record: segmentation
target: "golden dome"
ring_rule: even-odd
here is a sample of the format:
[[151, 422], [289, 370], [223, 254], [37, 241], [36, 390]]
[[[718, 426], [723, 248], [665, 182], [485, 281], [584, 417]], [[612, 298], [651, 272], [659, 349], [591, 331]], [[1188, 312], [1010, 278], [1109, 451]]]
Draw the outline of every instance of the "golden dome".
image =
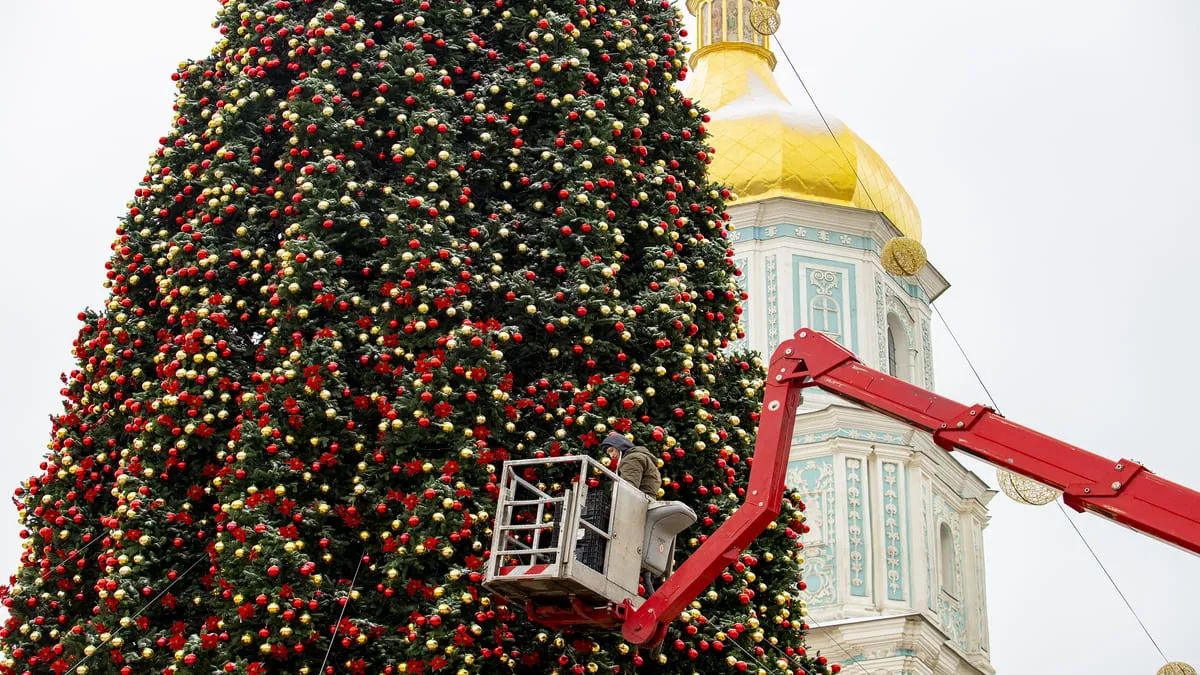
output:
[[[709, 170], [714, 180], [729, 185], [738, 196], [738, 203], [785, 197], [841, 205], [882, 212], [904, 235], [920, 240], [922, 223], [916, 205], [882, 158], [864, 141], [838, 120], [825, 114], [837, 138], [836, 142], [814, 109], [794, 107], [781, 92], [772, 72], [776, 62], [767, 39], [750, 28], [748, 16], [754, 0], [688, 0], [688, 8], [697, 18], [697, 50], [692, 57], [692, 72], [688, 95], [710, 111], [712, 120], [707, 126], [715, 151]], [[775, 7], [779, 0], [757, 0]]]

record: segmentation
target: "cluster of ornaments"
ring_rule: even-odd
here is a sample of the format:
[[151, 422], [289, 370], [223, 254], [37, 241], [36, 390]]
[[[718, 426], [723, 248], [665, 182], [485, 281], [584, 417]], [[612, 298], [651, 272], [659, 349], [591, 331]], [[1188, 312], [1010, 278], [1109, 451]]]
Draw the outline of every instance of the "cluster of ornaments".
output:
[[4, 673], [470, 673], [494, 670], [545, 673], [695, 672], [828, 673], [839, 669], [803, 648], [802, 555], [803, 503], [792, 495], [779, 521], [674, 623], [663, 651], [651, 657], [609, 634], [547, 632], [481, 589], [500, 466], [506, 459], [596, 452], [608, 431], [629, 433], [661, 458], [664, 498], [690, 503], [702, 519], [683, 540], [681, 556], [700, 545], [742, 502], [761, 395], [762, 365], [754, 355], [730, 352], [742, 312], [721, 190], [706, 179], [705, 113], [675, 88], [686, 75], [683, 17], [667, 0], [360, 0], [224, 0], [216, 25], [222, 37], [208, 58], [180, 65], [172, 131], [162, 138], [113, 242], [106, 306], [84, 315], [45, 462], [15, 493], [24, 527], [22, 565], [2, 598], [11, 616], [0, 630]]

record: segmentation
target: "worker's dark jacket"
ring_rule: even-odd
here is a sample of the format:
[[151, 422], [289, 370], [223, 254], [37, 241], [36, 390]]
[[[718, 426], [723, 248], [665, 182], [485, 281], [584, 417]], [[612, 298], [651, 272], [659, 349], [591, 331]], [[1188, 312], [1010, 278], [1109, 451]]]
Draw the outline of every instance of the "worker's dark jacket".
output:
[[622, 454], [618, 467], [618, 475], [623, 479], [631, 483], [653, 499], [657, 499], [658, 491], [661, 485], [661, 479], [655, 457], [644, 446], [634, 446]]

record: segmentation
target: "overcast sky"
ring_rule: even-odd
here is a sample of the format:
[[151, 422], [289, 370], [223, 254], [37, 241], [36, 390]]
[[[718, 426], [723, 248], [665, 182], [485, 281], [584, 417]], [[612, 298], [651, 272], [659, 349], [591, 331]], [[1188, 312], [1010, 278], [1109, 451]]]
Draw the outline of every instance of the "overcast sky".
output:
[[[781, 38], [825, 111], [841, 118], [882, 154], [918, 202], [931, 259], [953, 285], [938, 303], [1008, 417], [1106, 456], [1135, 458], [1166, 477], [1200, 489], [1200, 427], [1197, 423], [1198, 337], [1196, 261], [1200, 227], [1200, 4], [1191, 0], [1011, 0], [983, 3], [954, 0], [784, 0]], [[171, 121], [172, 70], [180, 59], [205, 56], [216, 35], [208, 26], [217, 3], [209, 0], [10, 3], [0, 54], [0, 417], [3, 429], [0, 474], [8, 487], [35, 470], [48, 436], [47, 415], [58, 408], [58, 373], [67, 368], [78, 309], [101, 304], [103, 267], [118, 217], [145, 169], [147, 157]], [[1056, 507], [1021, 507], [997, 496], [986, 538], [993, 663], [1001, 673], [1153, 673], [1162, 662]], [[1200, 664], [1200, 559], [1090, 516], [1072, 515], [1170, 658]], [[942, 326], [936, 326], [935, 359], [939, 392], [969, 403], [984, 397]], [[0, 522], [0, 570], [11, 570], [19, 554], [14, 511], [5, 506]], [[796, 104], [805, 100], [783, 66], [777, 76]], [[986, 482], [996, 485], [992, 469], [972, 463]]]

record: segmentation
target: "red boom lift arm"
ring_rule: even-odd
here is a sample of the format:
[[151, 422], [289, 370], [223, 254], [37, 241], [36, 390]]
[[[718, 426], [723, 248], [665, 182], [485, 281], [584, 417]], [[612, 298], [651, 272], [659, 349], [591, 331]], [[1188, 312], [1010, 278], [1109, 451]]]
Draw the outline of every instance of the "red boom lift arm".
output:
[[668, 624], [723, 571], [780, 514], [793, 429], [802, 388], [816, 386], [930, 433], [936, 443], [945, 450], [962, 450], [1007, 471], [1015, 472], [1061, 491], [1065, 503], [1078, 511], [1090, 511], [1200, 555], [1200, 493], [1158, 477], [1133, 460], [1112, 461], [1007, 420], [985, 406], [966, 406], [864, 366], [854, 354], [819, 332], [802, 329], [776, 349], [770, 360], [752, 467], [744, 504], [715, 532], [637, 609], [624, 608], [623, 636], [634, 645], [653, 645], [663, 640]]

